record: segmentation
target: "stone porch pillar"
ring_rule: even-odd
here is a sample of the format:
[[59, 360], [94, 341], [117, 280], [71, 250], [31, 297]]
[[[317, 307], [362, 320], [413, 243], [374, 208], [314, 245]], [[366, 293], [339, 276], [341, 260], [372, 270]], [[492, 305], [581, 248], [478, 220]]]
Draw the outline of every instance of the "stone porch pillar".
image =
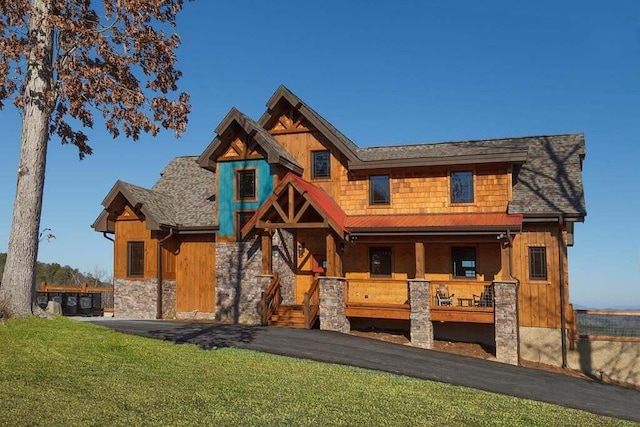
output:
[[328, 330], [346, 333], [350, 333], [350, 324], [346, 316], [345, 307], [345, 278], [335, 277], [318, 277], [319, 285], [320, 308], [319, 313], [321, 330]]
[[410, 312], [410, 336], [412, 345], [421, 348], [433, 348], [433, 325], [430, 319], [430, 281], [423, 279], [408, 279], [409, 292]]
[[519, 364], [518, 355], [518, 324], [516, 302], [516, 282], [508, 280], [496, 280], [493, 282], [495, 299], [494, 314], [496, 352], [496, 357], [499, 362], [515, 365]]

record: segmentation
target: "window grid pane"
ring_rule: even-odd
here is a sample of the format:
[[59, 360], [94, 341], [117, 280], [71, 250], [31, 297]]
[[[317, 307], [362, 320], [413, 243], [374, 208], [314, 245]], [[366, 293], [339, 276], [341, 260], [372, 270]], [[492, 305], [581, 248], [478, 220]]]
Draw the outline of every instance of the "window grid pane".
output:
[[452, 172], [450, 176], [451, 180], [451, 203], [473, 203], [474, 199], [473, 182], [473, 173], [470, 171], [462, 171], [460, 172]]
[[330, 158], [329, 151], [316, 151], [312, 153], [312, 178], [330, 178]]
[[390, 247], [372, 247], [369, 252], [370, 254], [370, 274], [376, 276], [392, 276], [392, 252]]
[[256, 198], [255, 183], [255, 170], [241, 170], [237, 172], [236, 178], [237, 196], [237, 200], [252, 200]]
[[390, 202], [389, 175], [371, 175], [370, 178], [370, 205], [388, 205]]
[[127, 276], [132, 277], [140, 277], [144, 276], [144, 242], [127, 242]]
[[547, 278], [546, 247], [529, 247], [529, 276], [531, 280], [546, 280]]
[[[255, 212], [253, 211], [243, 211], [241, 212], [237, 212], [236, 217], [237, 233], [237, 239], [241, 241], [241, 231], [244, 226], [253, 216]], [[250, 237], [251, 233], [246, 236]]]
[[452, 247], [452, 272], [454, 277], [461, 277], [476, 278], [476, 251], [474, 247]]

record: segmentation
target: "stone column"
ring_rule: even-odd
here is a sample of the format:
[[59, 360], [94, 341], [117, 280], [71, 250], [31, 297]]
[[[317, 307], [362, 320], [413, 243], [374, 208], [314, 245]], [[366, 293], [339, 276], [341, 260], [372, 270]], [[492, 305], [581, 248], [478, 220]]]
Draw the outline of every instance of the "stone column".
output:
[[320, 330], [328, 330], [346, 333], [350, 333], [350, 324], [345, 313], [345, 283], [346, 279], [335, 277], [319, 277], [319, 284], [320, 312], [319, 310], [320, 320]]
[[496, 345], [496, 357], [499, 362], [515, 365], [519, 364], [518, 355], [518, 335], [517, 331], [518, 325], [516, 303], [516, 282], [507, 280], [497, 280], [493, 282], [495, 299], [494, 310], [495, 341]]
[[430, 281], [423, 279], [408, 279], [409, 292], [410, 314], [410, 332], [411, 342], [413, 346], [421, 348], [433, 348], [433, 326], [430, 317], [430, 307], [431, 303], [430, 296]]

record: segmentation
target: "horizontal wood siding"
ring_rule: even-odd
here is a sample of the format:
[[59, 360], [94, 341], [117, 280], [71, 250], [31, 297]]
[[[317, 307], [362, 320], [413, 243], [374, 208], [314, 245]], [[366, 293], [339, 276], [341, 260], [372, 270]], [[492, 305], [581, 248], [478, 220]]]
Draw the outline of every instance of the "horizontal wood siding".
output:
[[[560, 300], [559, 289], [560, 283], [558, 254], [557, 225], [525, 225], [521, 234], [516, 235], [514, 242], [514, 275], [520, 280], [519, 295], [519, 322], [521, 326], [534, 327], [556, 328], [560, 327]], [[547, 280], [529, 280], [529, 250], [531, 246], [545, 247], [547, 258]], [[565, 252], [564, 260], [565, 286], [568, 301], [568, 278]]]
[[369, 182], [368, 175], [359, 170], [351, 179], [342, 181], [341, 190], [342, 199], [341, 206], [348, 215], [427, 213], [462, 213], [485, 212], [505, 212], [510, 195], [510, 178], [507, 165], [497, 166], [468, 168], [474, 171], [474, 203], [452, 204], [450, 200], [450, 186], [449, 175], [450, 169], [442, 168], [407, 168], [399, 170], [388, 170], [382, 169], [373, 171], [369, 174], [386, 174], [390, 175], [391, 204], [387, 206], [369, 206]]
[[157, 240], [152, 238], [151, 233], [146, 227], [146, 221], [137, 217], [127, 206], [124, 212], [116, 219], [115, 226], [114, 265], [114, 278], [127, 278], [127, 242], [138, 241], [144, 242], [144, 277], [133, 277], [128, 279], [135, 280], [157, 277]]
[[213, 235], [193, 235], [180, 237], [180, 246], [176, 261], [177, 268], [176, 275], [176, 312], [187, 312], [194, 311], [210, 313], [215, 312], [215, 239]]

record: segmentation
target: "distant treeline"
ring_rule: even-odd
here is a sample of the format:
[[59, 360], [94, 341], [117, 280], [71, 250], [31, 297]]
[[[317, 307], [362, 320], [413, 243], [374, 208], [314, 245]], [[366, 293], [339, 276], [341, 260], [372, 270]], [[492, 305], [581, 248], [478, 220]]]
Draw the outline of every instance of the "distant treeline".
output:
[[[92, 273], [82, 273], [77, 269], [67, 265], [62, 266], [57, 263], [47, 263], [37, 262], [37, 277], [36, 282], [38, 286], [43, 282], [54, 285], [79, 286], [84, 283], [94, 287], [105, 286], [111, 286], [110, 280], [104, 271], [96, 271]], [[7, 256], [6, 253], [0, 253], [0, 281], [4, 270]]]

